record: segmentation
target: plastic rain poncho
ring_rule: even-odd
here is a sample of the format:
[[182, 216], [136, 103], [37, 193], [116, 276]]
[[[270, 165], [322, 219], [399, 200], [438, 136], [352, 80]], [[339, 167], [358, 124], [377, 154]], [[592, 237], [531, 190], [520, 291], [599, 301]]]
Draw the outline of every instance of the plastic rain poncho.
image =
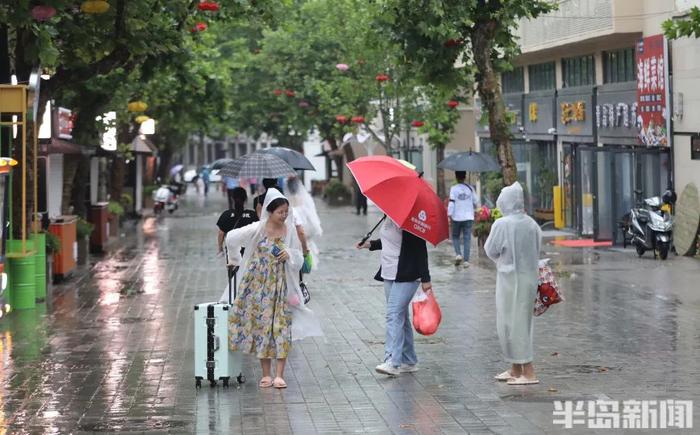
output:
[[316, 242], [319, 240], [323, 233], [320, 221], [313, 198], [306, 190], [302, 182], [298, 178], [294, 177], [287, 180], [287, 197], [293, 210], [297, 225], [301, 225], [307, 240], [307, 245], [312, 255], [312, 261], [314, 269], [318, 267], [319, 261], [319, 250]]
[[[294, 224], [293, 210], [291, 206], [286, 220], [287, 234], [284, 241], [285, 249], [289, 253], [289, 258], [285, 264], [286, 279], [289, 305], [292, 312], [292, 340], [299, 340], [307, 337], [323, 335], [319, 321], [312, 311], [303, 303], [304, 299], [299, 284], [299, 271], [304, 263], [301, 246]], [[276, 189], [271, 188], [267, 192], [262, 209], [260, 220], [244, 227], [232, 230], [227, 233], [225, 241], [230, 265], [240, 265], [237, 275], [237, 280], [239, 287], [257, 245], [265, 236], [265, 227], [270, 215], [267, 211], [267, 207], [276, 198], [286, 198]], [[242, 259], [240, 253], [241, 246], [246, 248]], [[241, 289], [238, 289], [237, 294], [241, 294]], [[224, 293], [228, 294], [228, 287]]]
[[536, 296], [538, 279], [538, 261], [541, 243], [541, 231], [537, 223], [524, 212], [524, 198], [522, 186], [516, 181], [513, 185], [503, 188], [497, 200], [497, 206], [504, 216], [494, 222], [484, 247], [487, 255], [496, 263], [497, 269], [496, 301], [497, 319], [497, 330], [505, 361], [514, 364], [521, 364], [533, 362], [533, 309]]

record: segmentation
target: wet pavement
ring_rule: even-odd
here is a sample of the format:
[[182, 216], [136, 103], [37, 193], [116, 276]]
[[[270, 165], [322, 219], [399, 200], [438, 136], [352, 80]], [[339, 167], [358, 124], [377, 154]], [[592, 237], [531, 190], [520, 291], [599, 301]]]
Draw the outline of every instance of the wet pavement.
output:
[[[0, 433], [219, 433], [224, 434], [299, 433], [504, 433], [597, 433], [582, 426], [570, 431], [552, 423], [553, 400], [694, 400], [700, 408], [700, 290], [700, 261], [673, 256], [664, 262], [647, 257], [637, 258], [631, 249], [571, 249], [546, 246], [567, 300], [535, 320], [535, 363], [541, 383], [535, 386], [511, 387], [492, 381], [492, 376], [505, 369], [495, 332], [494, 269], [475, 247], [472, 268], [454, 268], [449, 243], [429, 251], [435, 292], [443, 310], [443, 322], [436, 336], [415, 338], [421, 371], [390, 379], [373, 372], [383, 355], [383, 288], [371, 279], [379, 263], [377, 253], [357, 252], [351, 247], [380, 216], [355, 216], [351, 208], [330, 209], [319, 203], [324, 230], [321, 267], [307, 279], [314, 309], [321, 318], [326, 337], [295, 343], [289, 360], [286, 391], [257, 389], [260, 370], [257, 360], [245, 359], [243, 372], [248, 381], [238, 388], [194, 388], [192, 305], [217, 299], [225, 285], [225, 271], [215, 253], [215, 221], [224, 200], [218, 196], [204, 200], [190, 193], [179, 211], [157, 221], [151, 217], [125, 230], [109, 256], [93, 258], [94, 264], [53, 290], [53, 299], [34, 310], [15, 312], [0, 321]], [[700, 424], [696, 406], [695, 425]]]

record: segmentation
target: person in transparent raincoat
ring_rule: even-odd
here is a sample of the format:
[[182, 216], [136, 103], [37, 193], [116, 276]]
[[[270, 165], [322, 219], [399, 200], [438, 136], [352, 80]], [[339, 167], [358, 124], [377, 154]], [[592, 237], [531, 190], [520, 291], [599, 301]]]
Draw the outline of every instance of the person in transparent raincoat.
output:
[[[240, 266], [237, 272], [237, 294], [229, 315], [229, 347], [234, 351], [241, 351], [253, 354], [260, 359], [263, 375], [259, 383], [260, 387], [286, 388], [284, 373], [287, 355], [291, 350], [291, 342], [307, 337], [323, 335], [318, 319], [306, 305], [299, 284], [299, 271], [303, 263], [302, 249], [294, 224], [293, 211], [287, 199], [277, 189], [269, 189], [265, 198], [260, 221], [228, 232], [226, 236], [229, 264], [233, 266]], [[272, 359], [276, 360], [276, 375], [272, 378]], [[246, 248], [242, 259], [240, 253], [241, 246]]]
[[496, 376], [495, 380], [506, 381], [510, 385], [524, 385], [538, 383], [533, 366], [533, 311], [538, 282], [538, 262], [541, 243], [541, 231], [537, 223], [525, 213], [523, 188], [517, 181], [511, 185], [503, 188], [497, 200], [497, 206], [504, 216], [494, 222], [484, 248], [487, 256], [496, 263], [497, 269], [496, 302], [498, 336], [505, 360], [512, 365], [510, 369]]
[[[319, 249], [316, 242], [322, 237], [323, 233], [320, 221], [313, 198], [306, 190], [300, 179], [296, 177], [291, 177], [287, 179], [287, 191], [286, 195], [290, 202], [290, 206], [293, 208], [296, 225], [302, 227], [303, 233], [308, 251], [304, 253], [305, 261], [316, 268], [319, 263]], [[305, 244], [302, 239], [302, 246]]]

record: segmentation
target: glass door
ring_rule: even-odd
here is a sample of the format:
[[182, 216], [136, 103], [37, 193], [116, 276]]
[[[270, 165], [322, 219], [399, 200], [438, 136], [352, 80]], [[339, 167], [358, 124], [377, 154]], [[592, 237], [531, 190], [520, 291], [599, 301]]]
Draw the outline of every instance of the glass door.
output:
[[594, 163], [596, 170], [594, 184], [596, 194], [593, 195], [594, 209], [594, 240], [613, 240], [614, 222], [613, 214], [614, 200], [613, 171], [613, 153], [609, 151], [600, 151], [596, 150], [594, 156]]
[[563, 143], [561, 167], [562, 181], [562, 205], [565, 227], [570, 228], [577, 228], [575, 193], [574, 161], [575, 163], [574, 145], [570, 143]]
[[580, 224], [579, 226], [581, 234], [585, 236], [591, 236], [594, 232], [594, 207], [593, 202], [595, 189], [594, 180], [595, 175], [594, 168], [594, 151], [590, 149], [578, 149], [577, 156], [578, 163], [577, 167], [579, 176], [578, 177], [579, 182], [577, 195], [580, 206]]

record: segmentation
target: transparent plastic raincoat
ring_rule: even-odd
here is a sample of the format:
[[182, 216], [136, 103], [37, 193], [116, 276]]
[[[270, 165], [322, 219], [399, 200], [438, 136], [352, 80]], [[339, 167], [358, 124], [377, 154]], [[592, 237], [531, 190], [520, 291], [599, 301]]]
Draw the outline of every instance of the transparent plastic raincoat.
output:
[[506, 361], [513, 364], [521, 364], [533, 362], [533, 309], [536, 296], [538, 280], [538, 262], [541, 243], [541, 231], [538, 225], [532, 218], [525, 214], [523, 189], [517, 181], [510, 186], [503, 188], [497, 200], [497, 207], [503, 212], [503, 217], [495, 221], [484, 247], [487, 255], [496, 263], [497, 269], [496, 303], [497, 317], [497, 330], [502, 350]]
[[[301, 246], [294, 224], [293, 208], [290, 207], [288, 216], [285, 222], [287, 227], [287, 235], [284, 240], [285, 248], [289, 255], [289, 259], [285, 262], [285, 267], [288, 297], [289, 304], [292, 311], [292, 340], [299, 340], [307, 337], [323, 335], [319, 321], [313, 312], [303, 303], [304, 299], [299, 284], [299, 271], [304, 263]], [[225, 240], [229, 258], [229, 265], [240, 265], [237, 275], [237, 281], [239, 286], [258, 243], [264, 238], [266, 223], [270, 216], [267, 210], [268, 205], [277, 198], [286, 198], [278, 190], [270, 188], [267, 192], [263, 206], [261, 220], [241, 228], [235, 229], [228, 232]], [[241, 259], [240, 247], [246, 247], [245, 252]], [[236, 294], [241, 295], [240, 287]]]
[[301, 181], [297, 178], [289, 178], [287, 182], [287, 196], [294, 211], [294, 214], [297, 224], [302, 226], [307, 240], [307, 245], [312, 255], [314, 269], [318, 267], [319, 261], [319, 250], [316, 241], [318, 241], [323, 233], [319, 217], [313, 199], [306, 189]]

